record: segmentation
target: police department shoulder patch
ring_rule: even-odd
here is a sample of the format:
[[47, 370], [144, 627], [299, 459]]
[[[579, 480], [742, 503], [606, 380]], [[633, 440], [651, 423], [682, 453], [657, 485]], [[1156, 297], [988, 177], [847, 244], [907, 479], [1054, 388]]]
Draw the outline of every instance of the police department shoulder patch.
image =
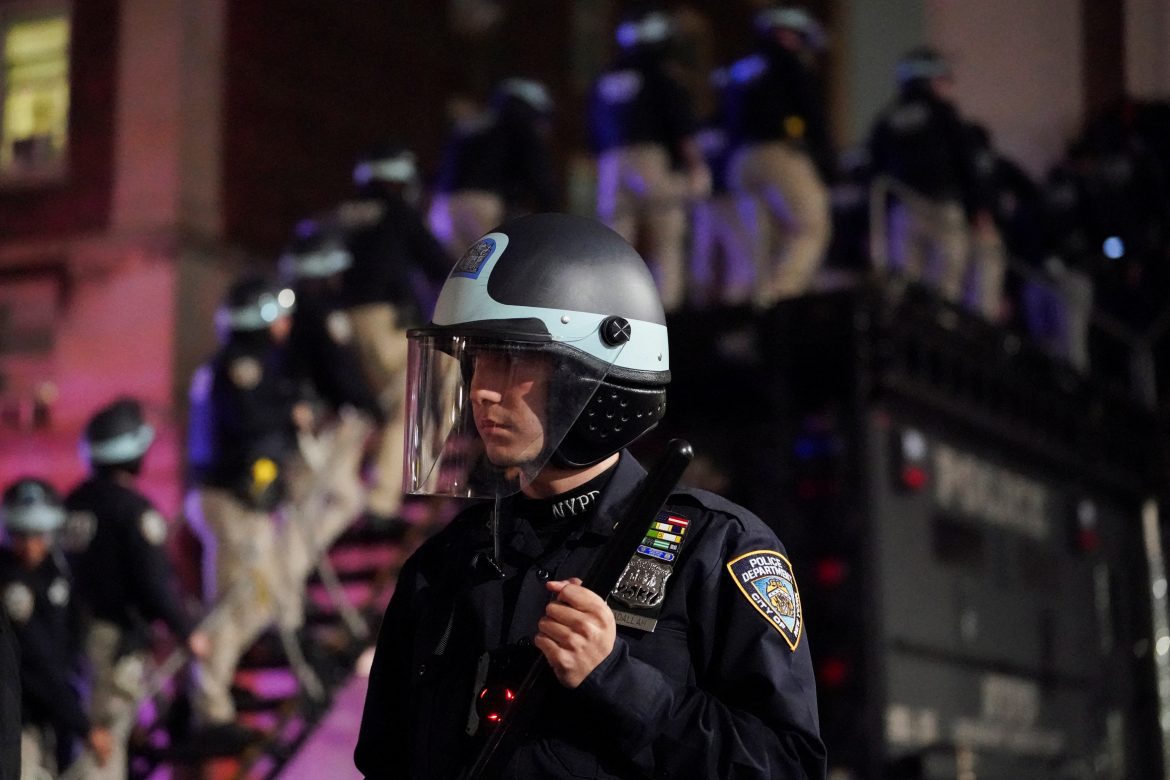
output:
[[263, 376], [263, 367], [257, 359], [245, 356], [235, 359], [229, 366], [228, 370], [231, 381], [241, 389], [250, 390], [258, 386]]
[[157, 546], [165, 542], [167, 535], [167, 527], [165, 519], [158, 511], [151, 509], [144, 512], [139, 519], [139, 530], [148, 543]]
[[69, 582], [63, 577], [57, 577], [51, 584], [47, 592], [48, 599], [50, 603], [57, 607], [63, 607], [67, 605], [69, 601], [71, 590]]
[[796, 651], [802, 632], [802, 610], [798, 590], [790, 563], [786, 557], [778, 552], [769, 550], [757, 550], [738, 556], [727, 564], [727, 569], [738, 587], [752, 605], [783, 637], [792, 650]]
[[35, 601], [32, 591], [24, 583], [17, 582], [9, 585], [5, 590], [3, 596], [4, 606], [12, 622], [16, 624], [22, 624], [30, 618], [34, 609]]
[[327, 333], [334, 342], [341, 345], [349, 344], [352, 340], [353, 336], [353, 327], [349, 318], [346, 312], [338, 310], [330, 313], [327, 317], [325, 322]]

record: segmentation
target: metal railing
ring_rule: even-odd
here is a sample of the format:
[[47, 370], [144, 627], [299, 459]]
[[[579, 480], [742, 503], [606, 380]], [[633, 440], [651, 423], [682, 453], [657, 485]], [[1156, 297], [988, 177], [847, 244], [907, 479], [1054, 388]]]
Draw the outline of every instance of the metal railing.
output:
[[[1149, 410], [1157, 405], [1158, 392], [1154, 349], [1170, 329], [1170, 302], [1153, 323], [1145, 332], [1140, 333], [1094, 305], [1089, 312], [1089, 326], [1124, 348], [1128, 354], [1128, 382], [1133, 398]], [[892, 177], [878, 176], [871, 183], [869, 202], [869, 254], [873, 269], [878, 275], [897, 276], [901, 272], [892, 265], [888, 211], [891, 199], [895, 199], [911, 211], [923, 211], [929, 208], [927, 199], [910, 187]], [[1005, 252], [1007, 270], [1058, 299], [1064, 300], [1065, 292], [1053, 277]], [[1068, 355], [1055, 355], [1064, 358]]]

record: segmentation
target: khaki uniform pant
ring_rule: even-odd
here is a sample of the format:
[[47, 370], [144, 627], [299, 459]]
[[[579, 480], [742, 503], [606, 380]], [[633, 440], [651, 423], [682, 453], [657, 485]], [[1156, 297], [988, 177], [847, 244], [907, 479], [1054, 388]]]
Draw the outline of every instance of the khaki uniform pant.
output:
[[289, 545], [291, 535], [277, 532], [275, 519], [266, 512], [251, 509], [226, 490], [204, 487], [190, 493], [186, 503], [186, 517], [203, 544], [203, 577], [207, 602], [223, 612], [207, 629], [211, 647], [210, 656], [197, 665], [193, 706], [200, 725], [224, 723], [234, 720], [236, 715], [230, 689], [239, 660], [266, 628], [276, 623], [287, 629], [297, 629], [303, 620], [303, 593], [288, 566], [293, 559]]
[[968, 308], [979, 313], [991, 322], [997, 322], [1000, 318], [1003, 301], [1003, 287], [1007, 264], [1006, 249], [998, 230], [994, 228], [973, 231], [971, 242], [970, 277], [966, 298]]
[[381, 433], [379, 447], [373, 463], [373, 479], [365, 504], [372, 514], [387, 517], [395, 515], [401, 507], [402, 497], [406, 376], [408, 349], [406, 333], [393, 306], [386, 304], [369, 304], [350, 309], [355, 339], [366, 375], [376, 392], [387, 420]]
[[[720, 194], [695, 204], [692, 213], [692, 248], [691, 279], [695, 294], [702, 296], [702, 303], [742, 304], [751, 299], [756, 274], [752, 246], [752, 235], [754, 211], [745, 216], [741, 212], [739, 200], [730, 194]], [[717, 279], [716, 268], [722, 268]]]
[[303, 592], [306, 582], [325, 552], [357, 517], [363, 505], [364, 493], [360, 478], [360, 464], [366, 439], [372, 427], [365, 416], [351, 410], [344, 410], [336, 424], [311, 440], [301, 439], [302, 457], [291, 469], [290, 499], [280, 510], [283, 517], [282, 535], [288, 538], [281, 547], [287, 556], [286, 569], [298, 593]]
[[464, 190], [446, 194], [439, 194], [434, 197], [428, 216], [429, 224], [432, 232], [453, 258], [460, 258], [472, 244], [503, 221], [505, 212], [505, 204], [500, 196], [490, 192], [477, 190]]
[[684, 245], [686, 228], [686, 178], [671, 169], [669, 155], [665, 148], [656, 144], [641, 144], [607, 150], [598, 159], [598, 192], [597, 213], [601, 221], [621, 235], [633, 246], [641, 248], [656, 282], [664, 308], [670, 312], [683, 304], [686, 292]]
[[925, 278], [945, 300], [957, 303], [961, 302], [963, 283], [968, 266], [971, 243], [965, 212], [960, 203], [953, 201], [938, 202], [915, 198], [895, 203], [890, 209], [890, 245], [891, 259], [909, 279], [916, 281]]
[[729, 186], [741, 199], [741, 213], [762, 212], [762, 217], [748, 220], [758, 277], [755, 303], [764, 308], [782, 299], [801, 295], [809, 291], [818, 270], [822, 266], [831, 235], [831, 222], [829, 193], [807, 153], [779, 142], [745, 146], [734, 155], [729, 164]]
[[55, 753], [55, 743], [51, 729], [28, 725], [23, 727], [21, 734], [21, 767], [20, 780], [52, 780], [57, 777], [57, 771]]
[[79, 758], [79, 767], [70, 770], [71, 776], [92, 780], [125, 780], [128, 772], [128, 739], [137, 718], [139, 693], [145, 685], [148, 656], [144, 651], [118, 656], [123, 631], [118, 626], [104, 621], [93, 621], [85, 638], [85, 650], [93, 677], [90, 710], [90, 718], [93, 725], [108, 728], [113, 736], [113, 749], [105, 765], [99, 766], [88, 751]]

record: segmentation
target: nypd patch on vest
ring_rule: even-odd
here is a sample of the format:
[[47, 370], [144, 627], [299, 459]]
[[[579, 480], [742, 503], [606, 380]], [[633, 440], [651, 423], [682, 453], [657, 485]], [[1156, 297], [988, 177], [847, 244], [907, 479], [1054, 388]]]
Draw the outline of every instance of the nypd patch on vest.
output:
[[798, 590], [790, 563], [787, 558], [778, 552], [769, 550], [756, 550], [740, 556], [729, 562], [727, 568], [738, 587], [751, 604], [783, 637], [793, 651], [799, 644], [802, 628], [802, 610]]

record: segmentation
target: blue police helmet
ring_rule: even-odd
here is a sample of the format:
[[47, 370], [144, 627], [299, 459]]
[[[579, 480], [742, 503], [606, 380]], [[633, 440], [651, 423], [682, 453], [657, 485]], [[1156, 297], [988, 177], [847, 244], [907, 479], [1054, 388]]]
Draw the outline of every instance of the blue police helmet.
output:
[[418, 180], [418, 170], [415, 154], [408, 147], [388, 142], [367, 150], [356, 162], [353, 172], [353, 182], [360, 187], [375, 182], [384, 182], [394, 184], [410, 184]]
[[304, 279], [318, 279], [327, 278], [343, 272], [352, 266], [353, 258], [342, 231], [325, 221], [314, 219], [306, 219], [297, 224], [292, 240], [281, 255], [278, 265], [282, 278], [289, 282]]
[[290, 289], [284, 287], [264, 277], [248, 276], [233, 284], [216, 314], [216, 325], [221, 332], [236, 333], [258, 332], [267, 329], [274, 323], [289, 316], [295, 308], [295, 293]]
[[[497, 351], [511, 356], [541, 354], [554, 369], [549, 380], [548, 405], [543, 438], [521, 466], [521, 481], [534, 476], [545, 463], [578, 468], [599, 462], [653, 429], [665, 414], [666, 388], [670, 378], [667, 332], [661, 300], [645, 261], [621, 236], [594, 219], [564, 214], [537, 214], [510, 220], [481, 238], [454, 267], [442, 288], [430, 326], [408, 332], [417, 366], [436, 365], [440, 351], [464, 363], [482, 351]], [[428, 387], [423, 371], [413, 371], [408, 437], [423, 448], [407, 457], [413, 471], [410, 486], [416, 492], [433, 475], [453, 443], [475, 439], [463, 393], [452, 393], [450, 381], [439, 371]], [[430, 433], [435, 421], [456, 420], [457, 432]]]
[[937, 50], [927, 47], [921, 47], [910, 50], [900, 58], [895, 68], [895, 79], [900, 88], [912, 83], [952, 75], [952, 71], [949, 61]]
[[800, 34], [807, 46], [816, 51], [823, 50], [827, 42], [827, 37], [821, 24], [806, 9], [790, 6], [764, 8], [754, 16], [754, 27], [758, 35], [764, 35], [778, 29], [788, 29]]
[[48, 482], [37, 478], [26, 477], [17, 480], [6, 489], [0, 502], [0, 524], [8, 533], [25, 535], [53, 533], [63, 525], [66, 515], [60, 495]]
[[83, 456], [93, 465], [111, 465], [133, 462], [145, 454], [155, 438], [155, 428], [146, 422], [142, 406], [136, 399], [126, 397], [114, 401], [95, 413], [86, 426], [81, 445]]
[[622, 49], [627, 51], [642, 48], [651, 48], [658, 47], [668, 42], [674, 35], [676, 31], [674, 22], [667, 13], [657, 10], [652, 10], [632, 15], [617, 27], [615, 33], [615, 40]]

